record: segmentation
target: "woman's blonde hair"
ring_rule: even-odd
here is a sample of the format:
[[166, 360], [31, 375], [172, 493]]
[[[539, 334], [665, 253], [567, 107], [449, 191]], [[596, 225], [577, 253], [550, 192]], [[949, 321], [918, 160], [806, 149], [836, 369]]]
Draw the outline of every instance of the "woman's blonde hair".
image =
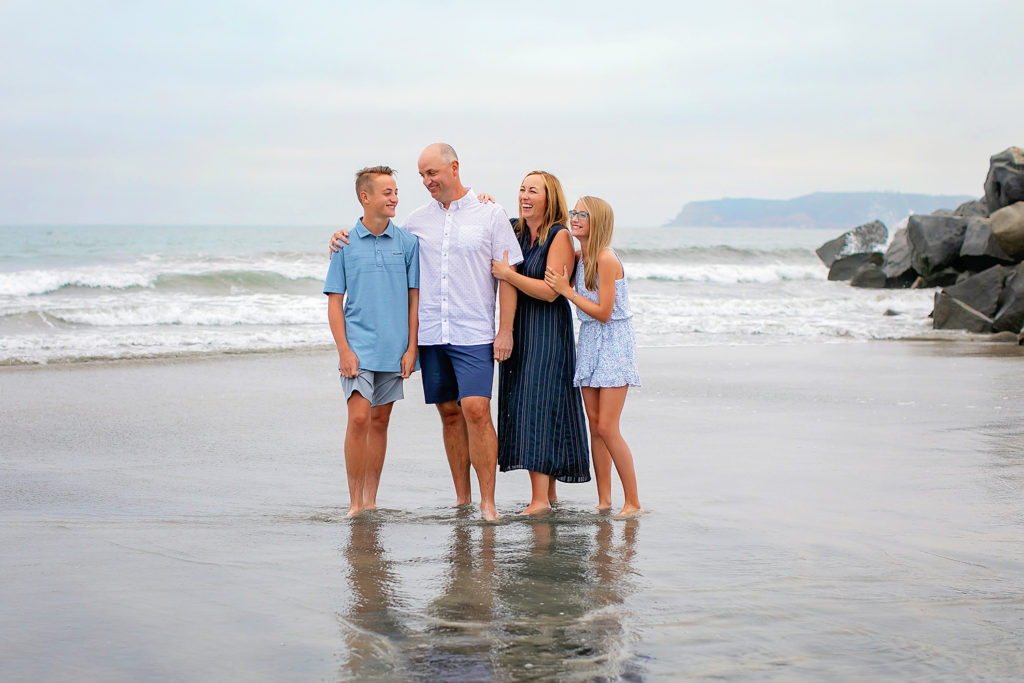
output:
[[[525, 175], [523, 180], [532, 175], [537, 175], [541, 177], [544, 185], [546, 198], [546, 208], [542, 223], [538, 228], [538, 243], [544, 245], [551, 227], [557, 223], [568, 225], [568, 215], [567, 204], [562, 187], [558, 179], [552, 174], [545, 171], [533, 171]], [[516, 226], [516, 235], [521, 237], [530, 231], [522, 215], [522, 207], [519, 206], [519, 219]]]
[[604, 248], [610, 246], [614, 224], [614, 217], [612, 208], [605, 200], [591, 196], [584, 196], [579, 199], [589, 214], [589, 233], [588, 240], [583, 253], [584, 263], [584, 284], [587, 290], [593, 291], [597, 289], [597, 264], [598, 256]]

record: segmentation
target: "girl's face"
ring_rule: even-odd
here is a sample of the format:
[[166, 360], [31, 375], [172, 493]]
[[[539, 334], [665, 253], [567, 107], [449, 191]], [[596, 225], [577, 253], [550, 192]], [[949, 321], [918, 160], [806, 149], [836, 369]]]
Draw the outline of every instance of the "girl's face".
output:
[[541, 175], [531, 174], [524, 179], [519, 192], [519, 205], [522, 218], [531, 226], [539, 227], [546, 213], [547, 207], [546, 190]]
[[578, 239], [589, 237], [590, 227], [590, 217], [585, 205], [581, 201], [577, 201], [576, 205], [570, 213], [570, 231], [572, 235]]

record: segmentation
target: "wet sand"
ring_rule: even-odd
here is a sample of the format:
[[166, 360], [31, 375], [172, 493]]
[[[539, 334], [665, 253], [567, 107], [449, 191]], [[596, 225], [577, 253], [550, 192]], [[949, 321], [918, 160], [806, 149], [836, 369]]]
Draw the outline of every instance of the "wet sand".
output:
[[645, 385], [627, 400], [623, 429], [636, 457], [645, 516], [626, 522], [593, 513], [594, 485], [562, 485], [558, 509], [540, 521], [516, 517], [530, 490], [525, 473], [498, 474], [499, 525], [482, 524], [474, 510], [455, 510], [435, 411], [424, 404], [417, 376], [394, 413], [378, 511], [349, 522], [341, 446], [345, 415], [330, 352], [0, 369], [0, 573], [0, 680], [330, 680], [728, 679], [733, 680], [1016, 679], [1024, 669], [1024, 381], [1024, 354], [1013, 344], [902, 343], [643, 349], [640, 366]]

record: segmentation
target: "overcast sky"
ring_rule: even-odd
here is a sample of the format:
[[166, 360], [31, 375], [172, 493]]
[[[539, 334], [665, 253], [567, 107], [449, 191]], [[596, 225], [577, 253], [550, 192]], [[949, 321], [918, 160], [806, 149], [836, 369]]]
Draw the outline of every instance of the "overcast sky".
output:
[[601, 195], [613, 204], [620, 226], [660, 225], [673, 217], [687, 201], [728, 197], [788, 198], [816, 191], [892, 191], [980, 196], [990, 154], [1024, 142], [1024, 1], [953, 2], [866, 1], [716, 2], [613, 1], [504, 3], [488, 2], [293, 1], [0, 0], [0, 223], [350, 224], [359, 214], [351, 176], [361, 166], [388, 163], [399, 170], [400, 217], [428, 199], [417, 175], [416, 160], [425, 144], [446, 140], [458, 150], [466, 184], [494, 193], [513, 216], [519, 183], [528, 170], [547, 169], [561, 178], [571, 203], [581, 194]]

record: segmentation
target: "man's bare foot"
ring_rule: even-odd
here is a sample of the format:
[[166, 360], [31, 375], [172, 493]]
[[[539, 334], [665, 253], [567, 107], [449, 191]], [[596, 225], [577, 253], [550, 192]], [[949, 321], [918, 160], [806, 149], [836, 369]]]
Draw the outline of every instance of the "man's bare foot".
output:
[[532, 503], [520, 514], [531, 515], [541, 515], [550, 512], [551, 508], [550, 504], [542, 503]]
[[361, 507], [353, 505], [349, 508], [348, 512], [345, 517], [350, 518], [354, 517], [361, 513], [363, 509]]
[[496, 521], [501, 518], [494, 505], [490, 504], [481, 503], [480, 506], [481, 513], [484, 520], [490, 522]]
[[635, 517], [643, 512], [643, 509], [639, 506], [635, 506], [626, 504], [615, 516], [617, 518], [622, 519]]

